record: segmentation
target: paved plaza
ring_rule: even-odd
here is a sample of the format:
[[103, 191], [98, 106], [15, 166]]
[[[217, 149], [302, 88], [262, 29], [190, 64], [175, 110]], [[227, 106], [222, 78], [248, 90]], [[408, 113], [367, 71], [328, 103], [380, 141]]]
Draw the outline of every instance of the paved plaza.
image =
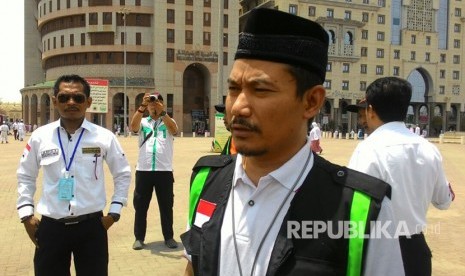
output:
[[[132, 251], [134, 211], [132, 200], [134, 185], [134, 173], [129, 193], [128, 206], [123, 209], [121, 220], [109, 230], [109, 249], [110, 253], [109, 274], [113, 276], [126, 275], [136, 276], [143, 275], [182, 275], [186, 262], [182, 256], [183, 252], [182, 246], [175, 250], [167, 249], [164, 245], [161, 233], [156, 197], [154, 196], [150, 207], [146, 241], [147, 245], [145, 249], [138, 251]], [[465, 145], [453, 144], [436, 144], [443, 155], [446, 173], [456, 192], [456, 199], [449, 210], [442, 211], [431, 208], [428, 214], [428, 227], [425, 232], [433, 254], [433, 275], [465, 275], [465, 173]], [[32, 263], [34, 248], [17, 216], [16, 207], [16, 169], [26, 142], [14, 141], [10, 135], [10, 144], [0, 144], [0, 229], [0, 275], [34, 275]], [[174, 223], [175, 238], [180, 241], [179, 235], [186, 229], [189, 182], [192, 166], [200, 156], [210, 154], [211, 138], [198, 138], [187, 137], [175, 139], [174, 160], [175, 190]], [[338, 164], [346, 165], [358, 141], [350, 140], [339, 140], [326, 138], [322, 140], [323, 157]], [[132, 170], [135, 168], [137, 156], [137, 137], [119, 137], [120, 141], [127, 154]], [[106, 168], [106, 180], [108, 195], [112, 194], [111, 176]]]

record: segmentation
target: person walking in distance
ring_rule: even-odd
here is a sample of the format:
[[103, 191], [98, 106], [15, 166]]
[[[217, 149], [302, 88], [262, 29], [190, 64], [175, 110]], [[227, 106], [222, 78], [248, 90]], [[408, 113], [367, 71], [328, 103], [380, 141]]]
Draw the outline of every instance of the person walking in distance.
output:
[[23, 141], [25, 137], [26, 131], [26, 127], [23, 121], [23, 119], [20, 119], [20, 122], [18, 124], [18, 139], [21, 141]]
[[313, 152], [321, 154], [323, 150], [320, 144], [321, 136], [321, 131], [317, 123], [316, 122], [312, 122], [312, 128], [309, 135], [309, 138], [311, 142], [311, 149]]
[[[112, 132], [86, 120], [84, 115], [92, 102], [90, 95], [90, 87], [86, 80], [77, 75], [63, 75], [56, 80], [53, 90], [52, 102], [60, 117], [57, 121], [44, 125], [33, 132], [25, 148], [17, 170], [18, 190], [17, 211], [30, 239], [36, 246], [34, 258], [34, 271], [36, 276], [53, 276], [70, 275], [70, 265], [73, 258], [77, 276], [97, 275], [102, 276], [108, 275], [108, 237], [107, 232], [112, 225], [119, 220], [122, 207], [126, 205], [131, 176], [130, 167], [123, 150]], [[107, 215], [102, 214], [107, 202], [104, 175], [104, 160], [113, 176], [114, 187]], [[36, 208], [34, 204], [34, 197], [37, 187], [36, 183], [40, 168], [42, 168], [42, 193]], [[41, 219], [35, 216], [35, 211], [41, 215]]]
[[12, 126], [13, 130], [13, 135], [15, 140], [18, 140], [18, 120], [15, 120], [15, 121]]
[[5, 121], [3, 121], [3, 123], [0, 127], [0, 134], [1, 142], [3, 145], [4, 141], [6, 143], [8, 143], [8, 138], [9, 128]]
[[430, 204], [439, 209], [447, 209], [450, 205], [455, 196], [443, 170], [442, 157], [438, 149], [431, 143], [417, 134], [410, 131], [405, 125], [404, 121], [406, 117], [412, 94], [412, 88], [409, 82], [403, 79], [395, 77], [385, 77], [376, 80], [367, 87], [364, 107], [360, 107], [365, 114], [365, 122], [369, 136], [362, 142], [358, 144], [351, 157], [348, 167], [381, 179], [392, 186], [392, 200], [394, 212], [399, 221], [405, 224], [404, 230], [399, 240], [406, 275], [431, 275], [432, 268], [431, 259], [431, 252], [426, 242], [423, 232], [426, 227], [426, 215]]
[[[139, 250], [143, 248], [146, 235], [147, 221], [147, 214], [154, 189], [156, 194], [159, 208], [162, 231], [165, 243], [168, 248], [178, 248], [177, 242], [173, 239], [173, 206], [174, 202], [173, 185], [174, 181], [172, 161], [173, 159], [173, 148], [174, 136], [179, 131], [176, 122], [166, 113], [162, 95], [157, 92], [145, 94], [141, 104], [133, 116], [130, 125], [132, 131], [139, 134], [139, 155], [136, 170], [135, 181], [136, 183], [133, 200], [135, 211], [134, 231], [135, 239], [133, 246], [133, 250]], [[143, 118], [143, 115], [147, 109], [150, 116]]]

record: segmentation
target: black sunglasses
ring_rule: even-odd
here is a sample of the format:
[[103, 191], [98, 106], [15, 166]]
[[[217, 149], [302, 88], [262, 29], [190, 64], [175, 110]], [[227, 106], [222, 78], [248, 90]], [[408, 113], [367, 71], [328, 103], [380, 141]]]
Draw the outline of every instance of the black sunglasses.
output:
[[62, 103], [66, 103], [72, 98], [74, 102], [80, 104], [85, 102], [86, 98], [87, 97], [83, 94], [58, 94], [57, 96], [58, 102]]

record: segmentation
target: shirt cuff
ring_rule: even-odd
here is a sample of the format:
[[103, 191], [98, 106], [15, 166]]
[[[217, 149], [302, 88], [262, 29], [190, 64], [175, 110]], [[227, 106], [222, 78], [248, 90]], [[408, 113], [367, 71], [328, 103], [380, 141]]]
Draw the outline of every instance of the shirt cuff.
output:
[[121, 203], [117, 202], [112, 202], [110, 206], [109, 213], [112, 213], [121, 214], [121, 210], [123, 206]]
[[26, 216], [33, 215], [34, 213], [34, 207], [32, 206], [25, 206], [21, 207], [18, 211], [18, 214], [20, 219]]

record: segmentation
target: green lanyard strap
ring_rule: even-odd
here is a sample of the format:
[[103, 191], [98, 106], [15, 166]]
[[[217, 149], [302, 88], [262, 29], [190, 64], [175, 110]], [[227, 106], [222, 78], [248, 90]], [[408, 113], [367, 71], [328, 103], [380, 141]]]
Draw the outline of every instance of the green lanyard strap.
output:
[[355, 235], [351, 236], [349, 240], [349, 250], [348, 255], [347, 276], [358, 276], [362, 274], [362, 262], [363, 256], [364, 238], [367, 221], [368, 214], [370, 206], [371, 198], [365, 194], [355, 191], [353, 197], [350, 213], [350, 220], [353, 224], [354, 230]]
[[210, 171], [210, 167], [204, 167], [199, 170], [199, 171], [195, 177], [190, 190], [189, 203], [189, 226], [192, 226], [193, 222], [193, 217], [195, 209], [196, 206], [200, 197], [200, 195], [206, 182], [207, 177]]

